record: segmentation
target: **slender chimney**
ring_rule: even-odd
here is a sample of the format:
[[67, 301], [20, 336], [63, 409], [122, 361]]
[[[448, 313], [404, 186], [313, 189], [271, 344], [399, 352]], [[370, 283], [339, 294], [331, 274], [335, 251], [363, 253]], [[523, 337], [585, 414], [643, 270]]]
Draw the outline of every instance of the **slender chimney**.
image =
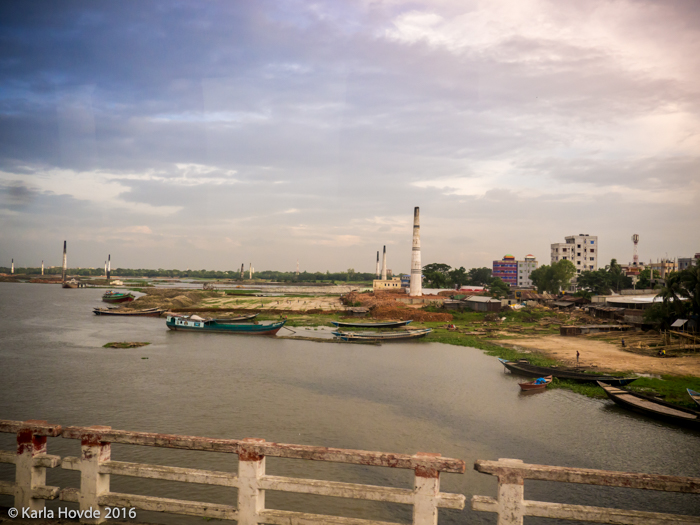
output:
[[386, 247], [384, 244], [383, 251], [382, 267], [381, 274], [381, 280], [386, 280], [387, 278], [387, 274], [386, 253]]
[[244, 263], [241, 264], [240, 277], [242, 279], [244, 279]]
[[376, 266], [376, 278], [379, 279], [380, 277], [380, 260], [379, 251], [377, 251]]
[[14, 274], [14, 259], [12, 259], [11, 266], [11, 274]]
[[299, 261], [297, 258], [296, 271], [296, 275], [299, 276]]
[[422, 271], [420, 245], [420, 230], [419, 207], [415, 207], [414, 212], [413, 238], [410, 282], [409, 295], [412, 296], [422, 296], [422, 279], [421, 281]]
[[42, 259], [42, 265], [41, 274], [43, 277], [44, 273], [44, 262]]
[[108, 254], [107, 270], [106, 275], [107, 275], [107, 279], [110, 279], [111, 275], [111, 254]]
[[107, 273], [107, 261], [105, 261], [104, 264], [104, 273], [106, 279]]
[[66, 281], [67, 261], [67, 241], [64, 240], [63, 256], [62, 277], [62, 281], [64, 282]]
[[249, 279], [252, 279], [253, 275], [252, 263], [249, 263]]

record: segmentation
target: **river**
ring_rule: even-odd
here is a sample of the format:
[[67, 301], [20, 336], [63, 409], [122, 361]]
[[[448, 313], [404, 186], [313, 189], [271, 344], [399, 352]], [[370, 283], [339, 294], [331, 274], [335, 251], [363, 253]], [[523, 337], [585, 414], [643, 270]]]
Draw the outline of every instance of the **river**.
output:
[[[496, 478], [472, 470], [475, 459], [517, 458], [529, 463], [700, 477], [700, 432], [662, 424], [625, 411], [606, 400], [595, 400], [557, 389], [534, 395], [520, 395], [516, 377], [506, 374], [497, 360], [476, 349], [431, 343], [396, 343], [379, 346], [329, 344], [262, 337], [168, 332], [162, 319], [93, 316], [92, 307], [101, 306], [99, 289], [64, 290], [54, 284], [0, 284], [0, 419], [43, 419], [63, 425], [108, 425], [118, 429], [229, 438], [258, 437], [270, 441], [401, 453], [434, 452], [466, 461], [467, 473], [442, 475], [441, 490], [467, 495], [465, 511], [440, 510], [440, 524], [495, 523], [495, 515], [469, 511], [469, 499], [475, 494], [496, 497]], [[525, 499], [700, 515], [700, 496], [526, 481]], [[266, 469], [271, 474], [407, 487], [413, 483], [411, 471], [286, 460], [270, 458]], [[268, 493], [267, 507], [407, 522], [411, 511], [405, 506], [329, 498]], [[218, 470], [236, 471], [235, 456], [114, 444], [112, 459]], [[112, 476], [112, 490], [165, 497], [236, 504], [233, 489]], [[79, 442], [50, 437], [48, 453], [79, 456]], [[48, 472], [48, 484], [77, 487], [79, 474], [54, 468]], [[139, 521], [201, 524], [199, 519], [139, 512]], [[149, 341], [149, 346], [131, 349], [106, 349], [101, 346], [110, 341]], [[0, 449], [14, 449], [14, 435], [0, 434]], [[0, 464], [0, 480], [13, 480], [14, 466]], [[0, 505], [12, 506], [12, 497], [0, 495]], [[557, 523], [528, 518], [527, 523]]]

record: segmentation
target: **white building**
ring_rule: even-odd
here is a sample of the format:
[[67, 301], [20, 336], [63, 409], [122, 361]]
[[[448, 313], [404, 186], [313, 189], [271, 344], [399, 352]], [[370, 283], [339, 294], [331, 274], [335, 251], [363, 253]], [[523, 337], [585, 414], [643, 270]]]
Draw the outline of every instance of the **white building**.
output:
[[517, 286], [522, 287], [532, 287], [533, 284], [530, 278], [530, 273], [538, 267], [538, 263], [534, 255], [529, 254], [525, 256], [525, 261], [517, 261], [517, 266], [518, 270], [517, 277]]
[[565, 237], [565, 243], [557, 243], [551, 244], [551, 263], [554, 264], [560, 260], [569, 260], [576, 266], [577, 275], [583, 271], [594, 271], [598, 269], [598, 257], [599, 253], [598, 240], [597, 236], [593, 236], [586, 234], [580, 234], [578, 235]]

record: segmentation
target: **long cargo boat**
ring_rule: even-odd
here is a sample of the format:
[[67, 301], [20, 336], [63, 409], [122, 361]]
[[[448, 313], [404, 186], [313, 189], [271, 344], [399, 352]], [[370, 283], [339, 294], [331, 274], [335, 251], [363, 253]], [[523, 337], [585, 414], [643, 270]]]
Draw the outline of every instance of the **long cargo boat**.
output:
[[196, 315], [184, 316], [168, 315], [166, 319], [166, 325], [170, 330], [177, 331], [187, 331], [209, 333], [224, 333], [237, 334], [260, 335], [275, 335], [284, 325], [286, 321], [266, 323], [249, 323], [233, 322], [227, 319], [205, 319]]
[[657, 398], [618, 388], [599, 382], [599, 386], [603, 389], [608, 397], [617, 404], [622, 407], [653, 418], [700, 430], [700, 412], [666, 402]]
[[567, 379], [579, 382], [595, 383], [599, 381], [610, 385], [623, 386], [631, 383], [638, 378], [622, 378], [610, 376], [590, 374], [567, 369], [562, 369], [551, 367], [543, 367], [532, 365], [526, 360], [510, 361], [500, 358], [498, 358], [505, 368], [515, 374], [530, 377], [541, 377], [549, 375], [561, 379]]
[[336, 331], [332, 332], [334, 336], [344, 341], [367, 341], [378, 342], [398, 340], [415, 339], [423, 337], [432, 332], [432, 329], [428, 328], [427, 329], [394, 331], [390, 332], [350, 332]]
[[115, 292], [110, 290], [104, 293], [102, 297], [102, 301], [112, 304], [117, 303], [121, 303], [134, 301], [135, 297], [132, 293], [128, 292]]
[[396, 328], [408, 325], [412, 320], [406, 321], [393, 321], [370, 323], [366, 323], [331, 321], [331, 323], [337, 327], [342, 328]]
[[116, 307], [114, 308], [94, 308], [92, 312], [96, 315], [124, 316], [139, 317], [159, 317], [166, 311], [165, 309], [153, 308], [141, 310], [124, 310]]
[[700, 406], [700, 392], [697, 392], [687, 387], [687, 391], [690, 396], [695, 402], [696, 404]]

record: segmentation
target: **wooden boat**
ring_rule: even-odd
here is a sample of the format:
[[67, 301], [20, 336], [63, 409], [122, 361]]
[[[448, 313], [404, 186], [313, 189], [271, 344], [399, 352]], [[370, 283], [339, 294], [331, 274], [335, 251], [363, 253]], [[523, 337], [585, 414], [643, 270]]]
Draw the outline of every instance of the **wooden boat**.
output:
[[408, 325], [412, 320], [406, 321], [389, 321], [385, 322], [365, 323], [331, 321], [331, 323], [337, 327], [342, 328], [396, 328]]
[[101, 315], [143, 317], [160, 317], [160, 315], [166, 311], [165, 309], [153, 308], [141, 310], [125, 310], [117, 308], [94, 308], [92, 312], [96, 315]]
[[565, 368], [559, 368], [541, 367], [529, 364], [528, 360], [510, 361], [504, 359], [498, 358], [505, 368], [518, 375], [522, 375], [530, 377], [551, 375], [556, 378], [573, 380], [579, 382], [587, 382], [594, 383], [598, 381], [617, 386], [623, 386], [629, 384], [638, 378], [623, 378], [585, 373]]
[[603, 388], [609, 398], [617, 404], [625, 408], [645, 415], [653, 418], [693, 428], [700, 429], [700, 412], [666, 402], [657, 398], [633, 392], [598, 382], [599, 386]]
[[387, 341], [413, 339], [423, 337], [432, 332], [432, 329], [428, 328], [427, 329], [413, 330], [406, 330], [387, 332], [350, 332], [336, 331], [332, 332], [334, 336], [344, 341], [378, 341], [380, 342]]
[[102, 297], [102, 301], [112, 304], [117, 303], [132, 302], [135, 298], [135, 296], [129, 292], [115, 292], [110, 290], [104, 293]]
[[[533, 391], [544, 390], [548, 384], [550, 384], [553, 378], [551, 375], [545, 377], [539, 378], [535, 380], [523, 383], [519, 383], [521, 390], [526, 391]], [[537, 382], [541, 380], [544, 381]]]
[[79, 282], [74, 279], [70, 279], [72, 280], [64, 281], [62, 283], [62, 288], [73, 289], [77, 289], [79, 286]]
[[688, 388], [687, 390], [691, 398], [700, 406], [700, 392], [697, 392]]
[[208, 333], [224, 333], [237, 334], [260, 335], [274, 335], [283, 327], [286, 321], [266, 323], [248, 323], [232, 322], [226, 319], [205, 319], [195, 315], [188, 316], [168, 315], [166, 319], [166, 324], [169, 329], [175, 331], [188, 331]]

